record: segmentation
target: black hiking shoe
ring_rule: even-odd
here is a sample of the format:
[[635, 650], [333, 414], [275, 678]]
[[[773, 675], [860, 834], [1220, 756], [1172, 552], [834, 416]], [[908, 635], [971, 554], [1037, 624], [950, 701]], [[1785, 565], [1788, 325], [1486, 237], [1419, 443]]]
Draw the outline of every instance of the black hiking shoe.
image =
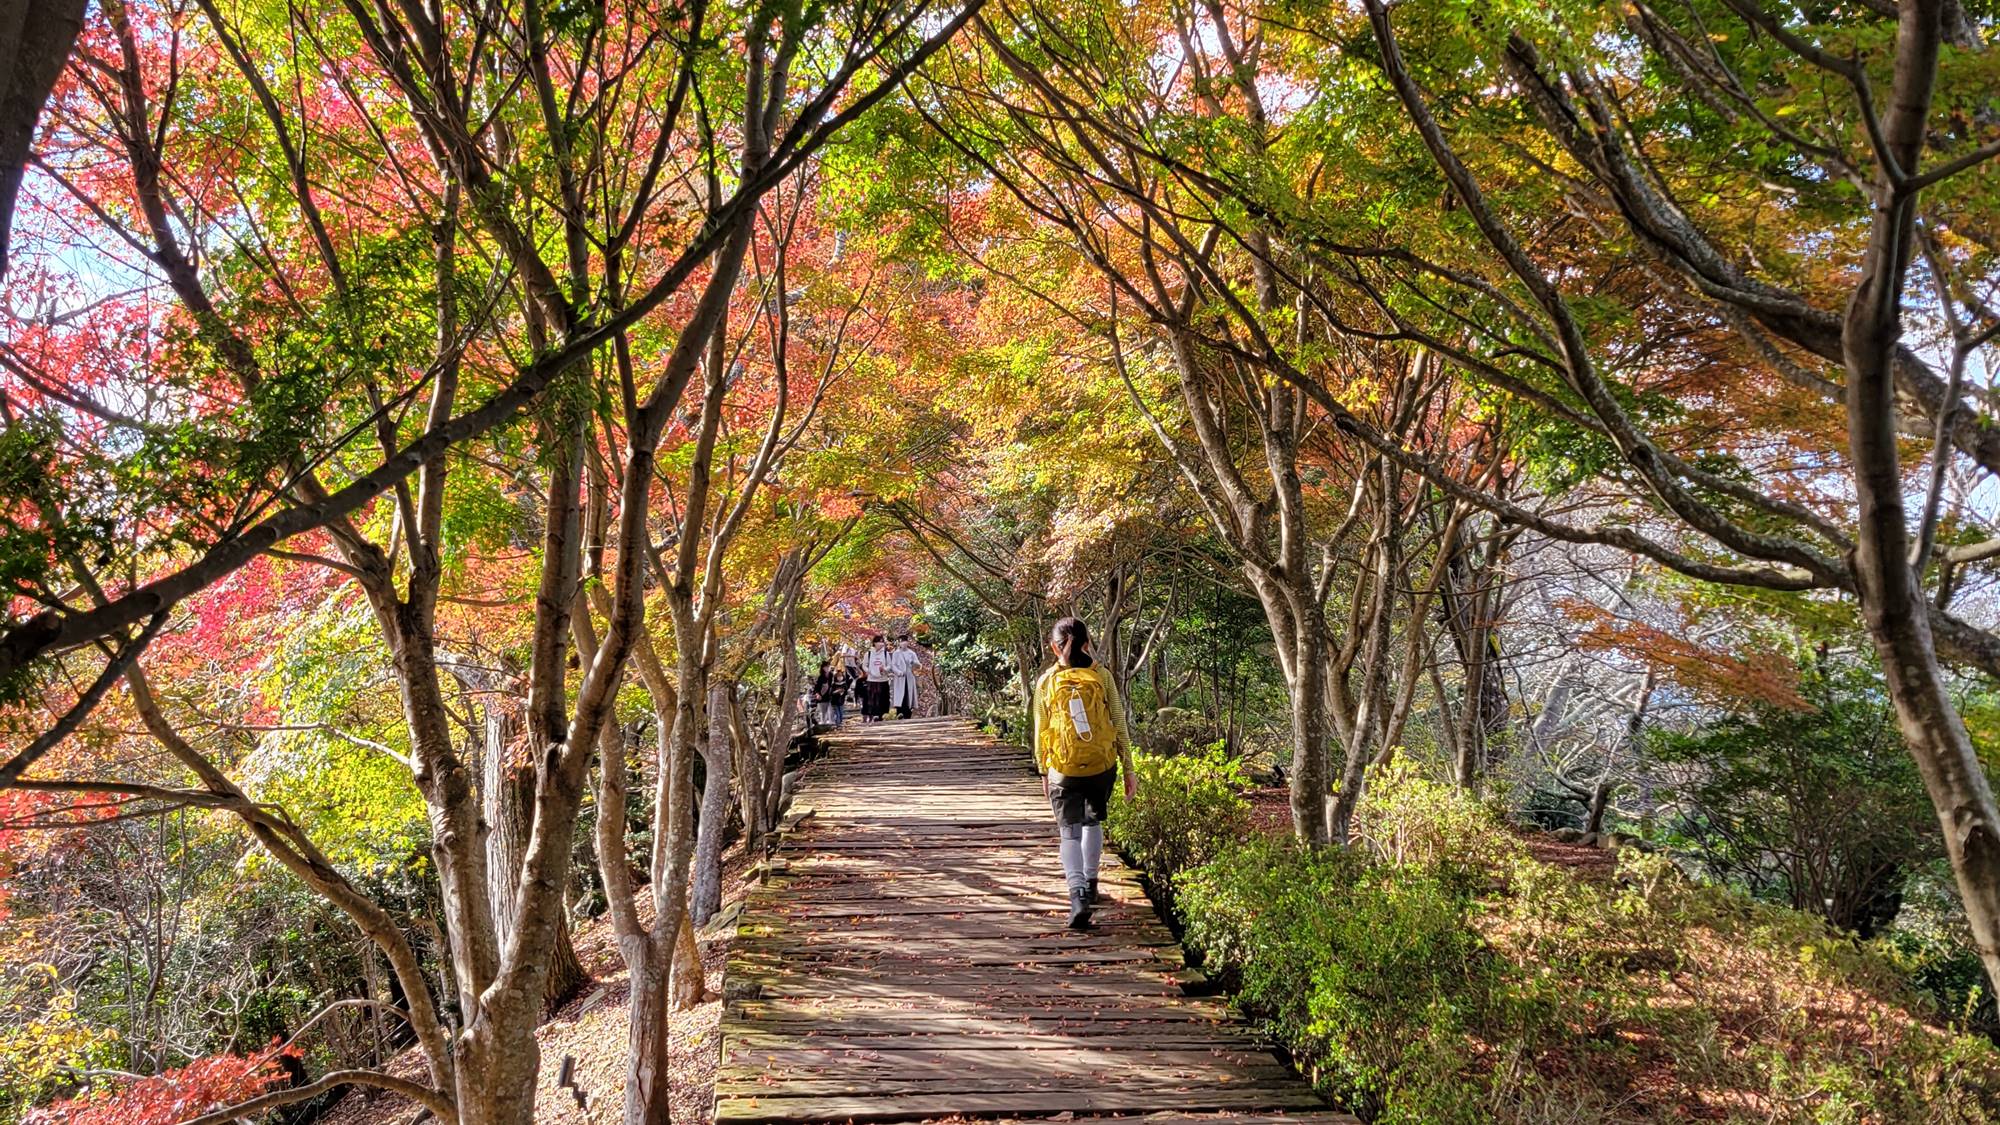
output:
[[1070, 888], [1070, 913], [1067, 926], [1072, 930], [1081, 931], [1090, 929], [1092, 909], [1087, 886], [1077, 885]]

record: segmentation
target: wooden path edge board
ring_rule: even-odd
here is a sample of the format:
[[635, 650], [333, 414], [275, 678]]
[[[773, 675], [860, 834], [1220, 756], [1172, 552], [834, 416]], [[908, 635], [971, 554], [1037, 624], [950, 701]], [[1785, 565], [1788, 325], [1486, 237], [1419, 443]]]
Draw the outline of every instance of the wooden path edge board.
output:
[[915, 1122], [965, 1118], [1016, 1121], [1144, 1121], [1151, 1125], [1358, 1125], [1357, 1119], [1329, 1108], [1221, 998], [1189, 994], [1196, 978], [1132, 872], [1107, 852], [1096, 928], [1081, 934], [1066, 930], [1067, 905], [1050, 813], [1026, 756], [959, 719], [850, 724], [802, 774], [792, 804], [744, 900], [725, 972], [714, 1117], [719, 1125]]

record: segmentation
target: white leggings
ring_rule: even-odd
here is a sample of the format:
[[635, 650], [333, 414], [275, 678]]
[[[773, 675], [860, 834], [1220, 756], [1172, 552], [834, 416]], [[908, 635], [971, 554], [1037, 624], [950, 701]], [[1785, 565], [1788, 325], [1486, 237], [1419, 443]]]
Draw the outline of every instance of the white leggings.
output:
[[1060, 853], [1067, 884], [1072, 888], [1086, 887], [1088, 883], [1098, 878], [1103, 846], [1103, 830], [1100, 824], [1084, 825], [1064, 825], [1060, 827]]

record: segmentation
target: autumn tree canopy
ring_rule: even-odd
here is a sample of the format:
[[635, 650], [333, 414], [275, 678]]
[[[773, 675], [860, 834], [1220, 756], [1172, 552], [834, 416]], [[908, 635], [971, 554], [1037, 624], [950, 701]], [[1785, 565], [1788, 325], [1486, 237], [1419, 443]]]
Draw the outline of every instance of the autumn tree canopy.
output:
[[[1701, 808], [1771, 783], [1729, 755], [1771, 729], [1850, 748], [1880, 711], [1914, 769], [1867, 774], [1909, 855], [1943, 859], [1969, 955], [2000, 983], [2000, 814], [1985, 766], [2000, 735], [1997, 485], [1995, 13], [1959, 0], [1521, 4], [847, 0], [822, 4], [98, 0], [42, 105], [11, 231], [0, 325], [0, 699], [4, 941], [27, 968], [0, 981], [0, 1018], [40, 1029], [0, 1059], [21, 1076], [0, 1115], [75, 1096], [125, 1120], [223, 1120], [368, 1085], [464, 1125], [534, 1121], [540, 1017], [585, 980], [570, 931], [601, 913], [633, 982], [622, 1113], [633, 1124], [669, 1117], [669, 1019], [703, 991], [693, 932], [720, 908], [725, 851], [759, 841], [781, 819], [802, 691], [822, 660], [878, 629], [916, 630], [937, 656], [939, 702], [1016, 733], [1055, 617], [1085, 614], [1154, 752], [1216, 744], [1280, 786], [1302, 847], [1348, 847], [1371, 779], [1405, 769], [1583, 826], [1731, 823]], [[112, 1005], [104, 973], [125, 870], [177, 907], [249, 895], [230, 957], [270, 951], [289, 910], [349, 945], [225, 1028], [196, 1001], [208, 969], [171, 951], [121, 973], [186, 983], [187, 1004]], [[1841, 884], [1843, 925], [1876, 915], [1918, 861], [1899, 853]], [[1739, 847], [1714, 872], [1783, 868]], [[0, 199], [14, 138], [0, 119]]]

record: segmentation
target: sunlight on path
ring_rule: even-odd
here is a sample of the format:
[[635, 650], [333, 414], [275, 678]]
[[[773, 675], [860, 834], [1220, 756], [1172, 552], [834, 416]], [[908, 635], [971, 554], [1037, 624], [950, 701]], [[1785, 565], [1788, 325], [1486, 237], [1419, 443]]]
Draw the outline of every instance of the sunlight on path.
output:
[[1129, 869], [1107, 854], [1095, 930], [1069, 933], [1052, 821], [1024, 754], [952, 719], [853, 727], [805, 777], [792, 809], [797, 823], [773, 856], [771, 878], [749, 894], [727, 971], [716, 1107], [717, 1122], [895, 1121], [966, 1115], [1001, 1117], [1148, 1115], [1155, 1122], [1202, 1119], [1354, 1122], [1330, 1110], [1215, 998], [1184, 996], [1181, 981], [1196, 979]]

